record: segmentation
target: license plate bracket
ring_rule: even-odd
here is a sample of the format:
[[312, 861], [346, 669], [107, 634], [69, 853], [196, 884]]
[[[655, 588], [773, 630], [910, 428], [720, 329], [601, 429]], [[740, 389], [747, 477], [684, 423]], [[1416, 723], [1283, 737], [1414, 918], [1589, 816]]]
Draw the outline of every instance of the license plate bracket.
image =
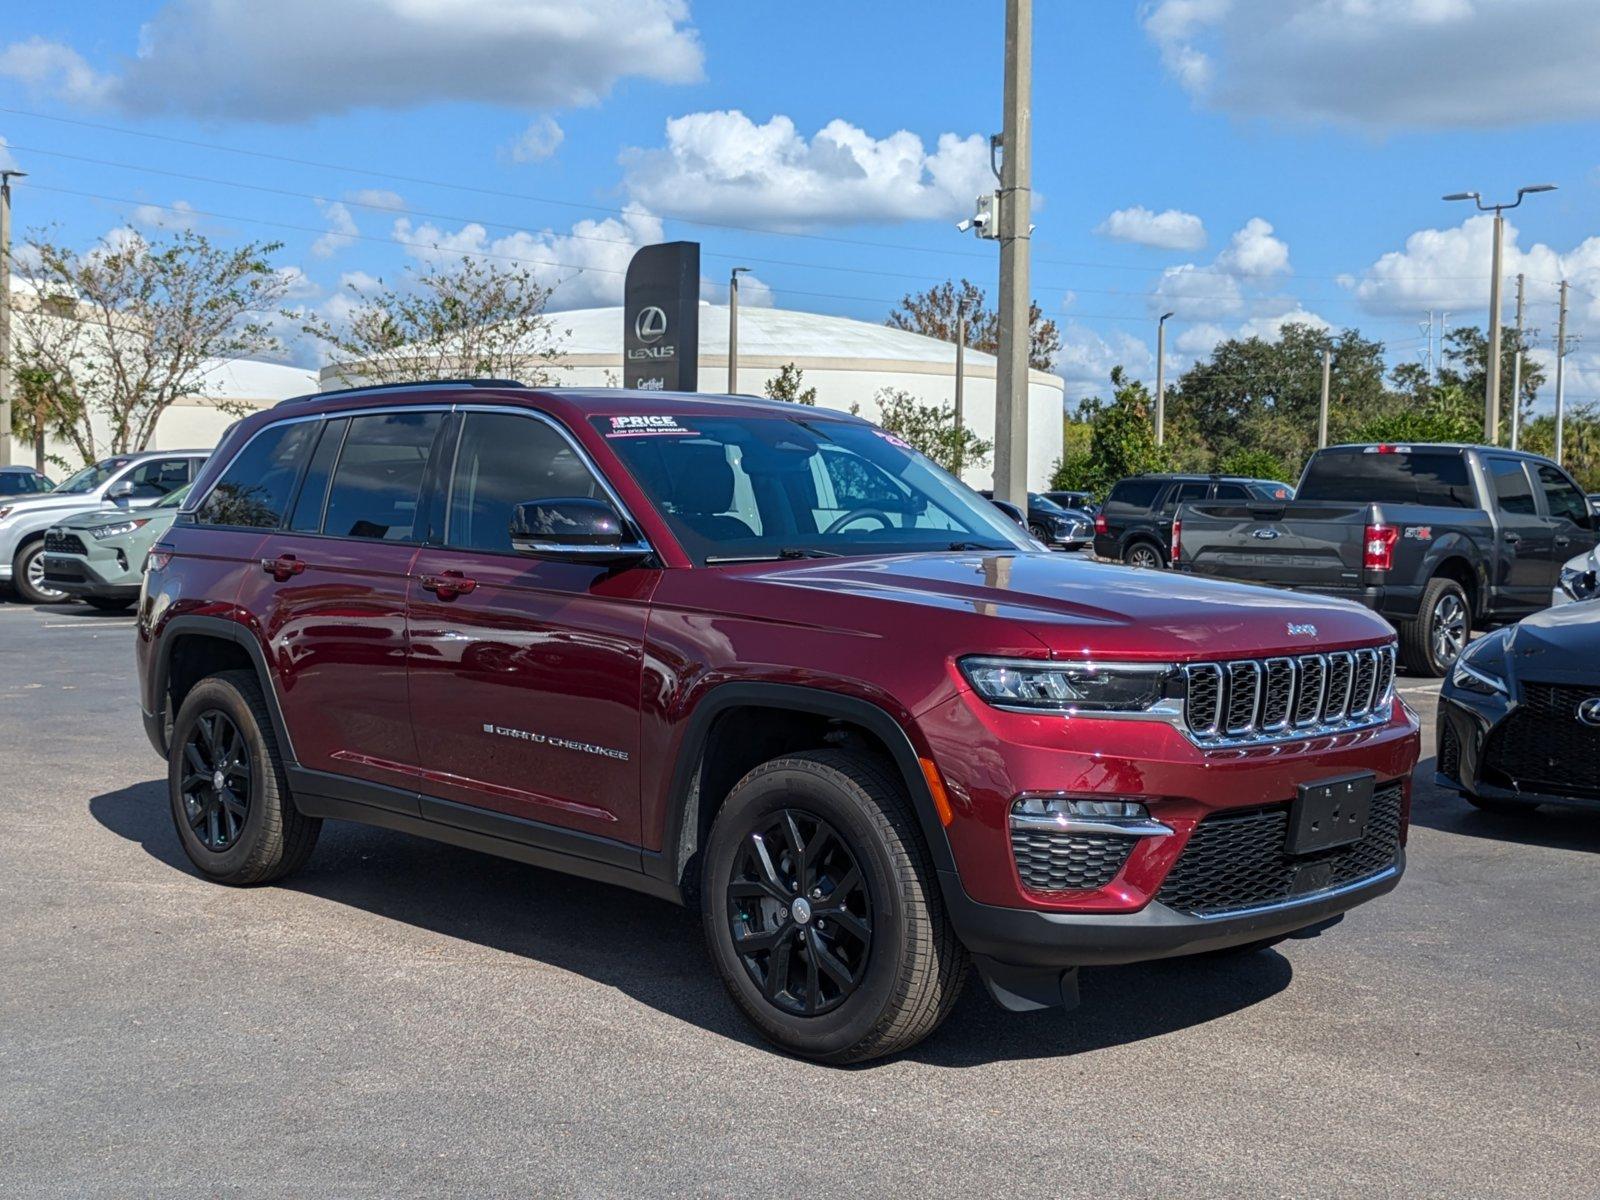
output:
[[1302, 856], [1355, 843], [1363, 837], [1369, 820], [1376, 776], [1368, 771], [1300, 785], [1291, 810], [1286, 850], [1289, 856]]

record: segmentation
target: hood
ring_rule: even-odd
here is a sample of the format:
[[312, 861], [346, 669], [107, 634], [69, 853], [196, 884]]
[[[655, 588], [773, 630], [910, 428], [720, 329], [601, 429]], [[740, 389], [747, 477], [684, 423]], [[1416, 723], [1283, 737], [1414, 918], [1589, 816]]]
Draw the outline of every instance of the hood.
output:
[[1600, 685], [1600, 600], [1591, 600], [1549, 608], [1524, 619], [1506, 633], [1506, 651], [1515, 676], [1520, 679], [1593, 684]]
[[149, 522], [160, 521], [164, 524], [169, 522], [176, 513], [176, 509], [157, 510], [148, 507], [143, 509], [100, 508], [77, 512], [62, 518], [55, 526], [63, 529], [86, 530], [125, 523], [136, 519], [148, 522], [140, 529], [147, 528]]
[[1081, 561], [1062, 555], [973, 552], [898, 556], [843, 561], [807, 560], [762, 565], [743, 577], [783, 587], [817, 589], [834, 594], [986, 616], [1021, 623], [1056, 655], [1188, 660], [1206, 658], [1308, 653], [1313, 650], [1382, 643], [1394, 637], [1386, 622], [1356, 604], [1330, 598], [1168, 572]]
[[41, 495], [4, 499], [0, 499], [0, 508], [9, 508], [8, 517], [41, 512], [98, 510], [103, 503], [95, 493], [83, 493], [67, 494], [48, 493]]

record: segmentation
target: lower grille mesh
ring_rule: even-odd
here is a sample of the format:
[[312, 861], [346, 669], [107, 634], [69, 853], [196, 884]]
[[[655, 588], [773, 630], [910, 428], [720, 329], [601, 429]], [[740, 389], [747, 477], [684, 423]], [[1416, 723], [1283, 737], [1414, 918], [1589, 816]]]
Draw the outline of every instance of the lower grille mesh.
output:
[[1521, 685], [1521, 704], [1494, 730], [1485, 749], [1485, 767], [1524, 790], [1557, 795], [1600, 796], [1600, 728], [1582, 723], [1577, 716], [1579, 704], [1600, 694], [1600, 688], [1526, 682]]
[[1013, 829], [1011, 833], [1012, 846], [1022, 883], [1031, 890], [1051, 891], [1103, 888], [1115, 878], [1138, 839], [1133, 837]]
[[1314, 854], [1290, 857], [1285, 851], [1291, 810], [1288, 804], [1213, 814], [1198, 824], [1156, 898], [1174, 909], [1206, 916], [1288, 900], [1293, 896], [1296, 877], [1303, 865], [1331, 864], [1327, 888], [1343, 886], [1374, 876], [1393, 864], [1398, 853], [1403, 785], [1394, 782], [1375, 791], [1366, 833], [1357, 843]]

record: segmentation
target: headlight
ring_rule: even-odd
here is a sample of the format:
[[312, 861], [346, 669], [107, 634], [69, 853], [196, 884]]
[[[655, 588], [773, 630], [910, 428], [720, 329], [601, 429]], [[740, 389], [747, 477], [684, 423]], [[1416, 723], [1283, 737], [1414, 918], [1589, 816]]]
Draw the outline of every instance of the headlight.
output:
[[136, 530], [146, 523], [149, 519], [134, 519], [107, 526], [92, 528], [91, 533], [95, 540], [100, 541], [130, 533]]
[[1063, 712], [1135, 712], [1148, 710], [1161, 700], [1174, 669], [1169, 664], [1125, 664], [1069, 663], [1013, 659], [975, 658], [962, 660], [960, 666], [969, 683], [982, 698], [997, 707]]
[[[1600, 592], [1600, 582], [1594, 569], [1581, 570], [1571, 567], [1563, 567], [1560, 573], [1559, 586], [1564, 593], [1575, 601], [1581, 601], [1595, 598]], [[4, 510], [0, 510], [1, 517]]]
[[1451, 673], [1451, 684], [1460, 689], [1480, 695], [1508, 695], [1508, 689], [1503, 678], [1504, 630], [1487, 635], [1469, 646], [1458, 659]]

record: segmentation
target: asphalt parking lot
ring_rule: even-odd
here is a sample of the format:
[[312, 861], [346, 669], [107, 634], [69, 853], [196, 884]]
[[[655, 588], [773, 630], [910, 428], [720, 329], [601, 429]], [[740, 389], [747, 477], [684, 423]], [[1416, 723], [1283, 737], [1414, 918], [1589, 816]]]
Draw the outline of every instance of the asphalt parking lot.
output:
[[[1431, 748], [1419, 771], [1408, 874], [1399, 889], [1324, 936], [1237, 961], [1189, 961], [1084, 973], [1082, 1008], [1072, 1014], [1005, 1015], [973, 984], [944, 1028], [905, 1057], [842, 1072], [783, 1058], [756, 1042], [709, 971], [695, 918], [656, 900], [389, 832], [329, 824], [308, 870], [277, 887], [234, 891], [200, 881], [182, 856], [167, 814], [163, 769], [139, 729], [129, 619], [72, 606], [0, 606], [0, 1164], [0, 1196], [959, 1195], [1185, 1197], [1594, 1195], [1600, 1163], [1600, 817], [1548, 811], [1523, 820], [1482, 815], [1431, 787]], [[1433, 685], [1401, 679], [1406, 697], [1432, 729]]]

